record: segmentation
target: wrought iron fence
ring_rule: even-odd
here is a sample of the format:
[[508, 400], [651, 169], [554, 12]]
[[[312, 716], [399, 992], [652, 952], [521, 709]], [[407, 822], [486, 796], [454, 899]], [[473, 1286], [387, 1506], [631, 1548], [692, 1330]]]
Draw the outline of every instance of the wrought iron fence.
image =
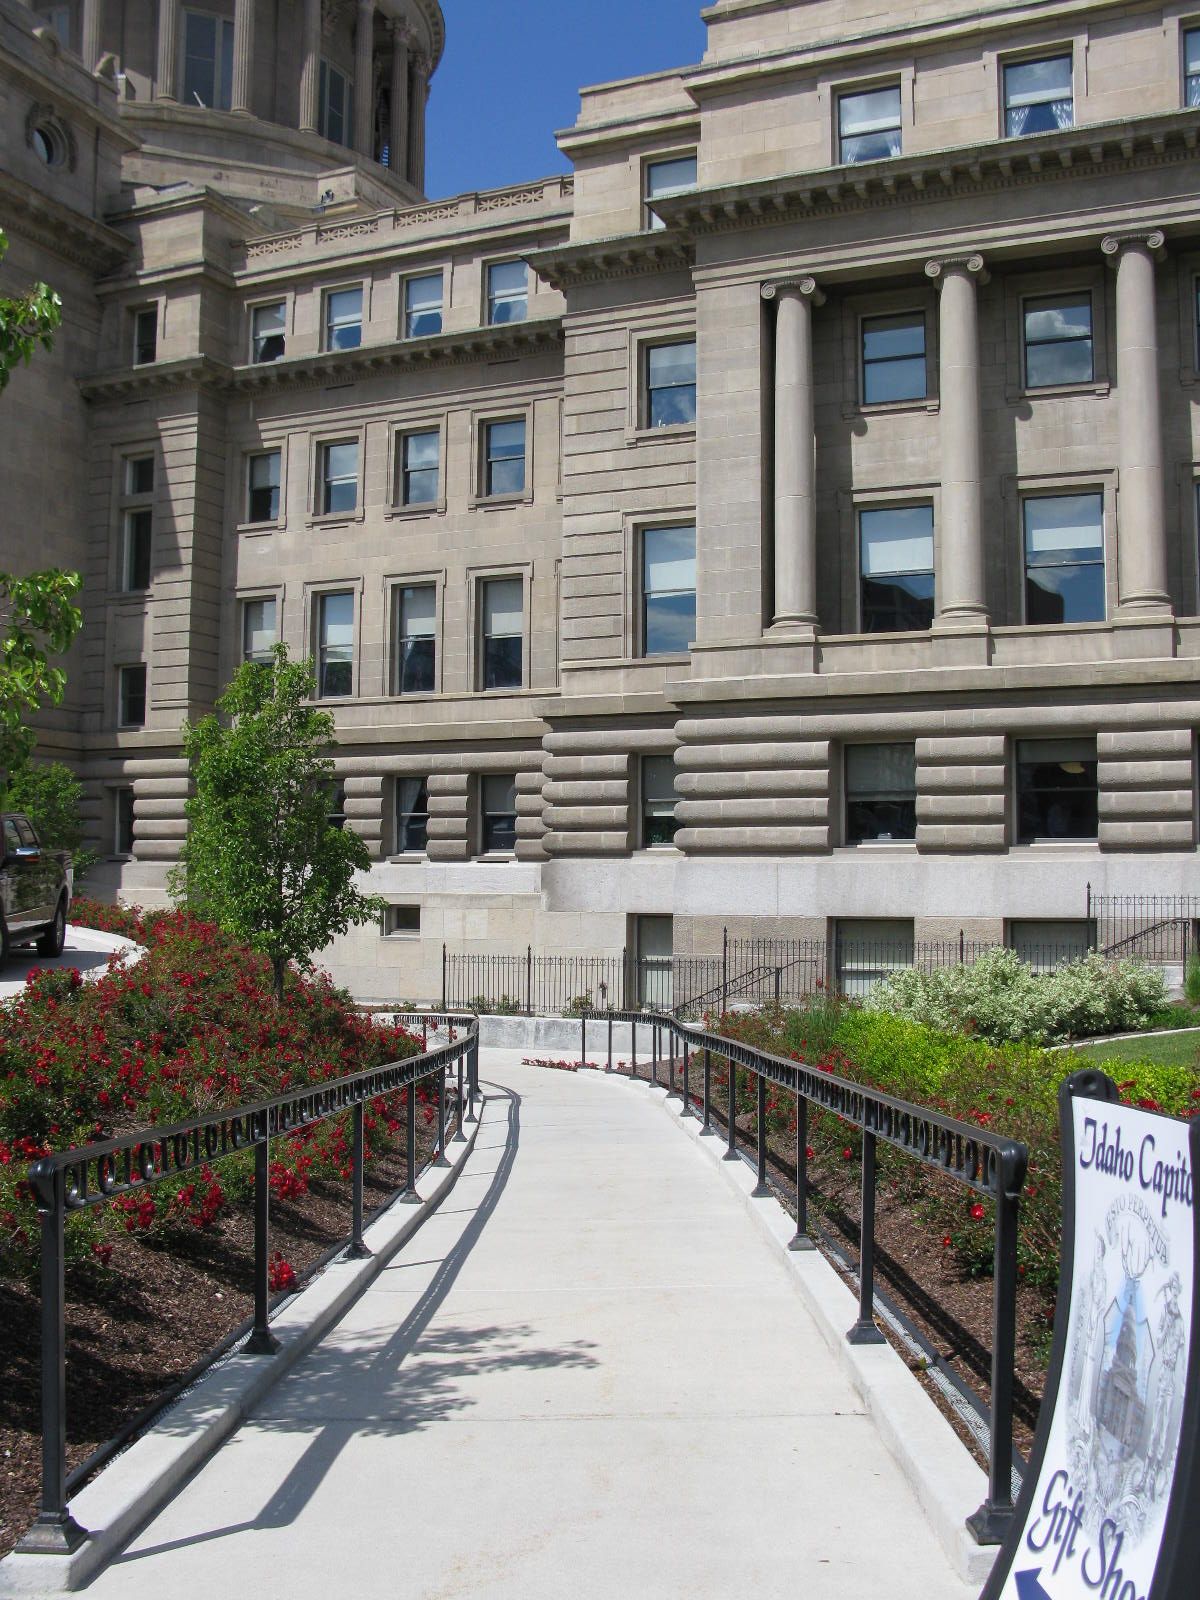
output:
[[1113, 958], [1139, 958], [1150, 962], [1186, 966], [1192, 956], [1200, 952], [1200, 895], [1108, 895], [1094, 892], [1089, 884], [1087, 891], [1087, 917], [1094, 948]]
[[[600, 1028], [609, 1071], [613, 1070], [613, 1023], [631, 1025], [630, 1059], [637, 1062], [637, 1030], [644, 1027], [651, 1047], [650, 1081], [680, 1099], [680, 1117], [701, 1117], [701, 1134], [716, 1135], [712, 1069], [714, 1059], [729, 1062], [731, 1078], [737, 1068], [753, 1076], [755, 1110], [753, 1151], [757, 1180], [754, 1196], [768, 1197], [767, 1084], [773, 1084], [796, 1098], [794, 1209], [797, 1229], [788, 1247], [796, 1251], [816, 1248], [809, 1229], [808, 1122], [810, 1106], [830, 1113], [862, 1132], [858, 1313], [845, 1338], [854, 1345], [885, 1342], [874, 1316], [874, 1273], [878, 1142], [882, 1142], [994, 1203], [994, 1259], [987, 1496], [966, 1523], [979, 1544], [995, 1544], [1003, 1541], [1013, 1515], [1013, 1424], [1015, 1383], [1017, 1258], [1020, 1199], [1028, 1166], [1028, 1149], [1023, 1143], [787, 1058], [783, 1058], [670, 1015], [635, 1010], [580, 1020], [580, 1065], [588, 1062], [588, 1035]], [[725, 1121], [726, 1160], [740, 1160], [735, 1093], [731, 1092]], [[700, 1095], [692, 1090], [690, 1057], [701, 1057]]]
[[[66, 1466], [65, 1224], [69, 1215], [153, 1185], [241, 1151], [254, 1151], [254, 1319], [242, 1354], [271, 1355], [279, 1346], [270, 1328], [269, 1171], [271, 1140], [347, 1111], [352, 1112], [352, 1217], [346, 1253], [353, 1258], [371, 1255], [363, 1239], [364, 1108], [375, 1098], [406, 1091], [406, 1177], [401, 1202], [416, 1203], [416, 1085], [434, 1077], [438, 1083], [437, 1165], [448, 1165], [444, 1150], [452, 1120], [461, 1139], [464, 1121], [473, 1121], [479, 1090], [477, 1020], [472, 1016], [443, 1013], [397, 1014], [408, 1026], [420, 1025], [427, 1044], [429, 1028], [444, 1027], [452, 1034], [448, 1042], [411, 1057], [258, 1102], [201, 1115], [173, 1125], [153, 1127], [55, 1153], [34, 1163], [28, 1171], [40, 1218], [42, 1485], [38, 1519], [17, 1547], [24, 1552], [64, 1554], [77, 1549], [87, 1535], [68, 1512], [68, 1496], [99, 1463], [95, 1457], [69, 1475]], [[447, 1074], [457, 1068], [455, 1085], [448, 1087]], [[448, 1114], [449, 1098], [454, 1100], [453, 1119]]]
[[[530, 946], [524, 953], [454, 952], [442, 945], [442, 1006], [484, 1013], [575, 1016], [608, 1010], [657, 1009], [691, 1016], [721, 1011], [731, 1006], [798, 1003], [823, 989], [862, 997], [893, 972], [914, 967], [926, 972], [972, 963], [1000, 944], [961, 936], [935, 942], [898, 937], [869, 940], [836, 936], [832, 939], [776, 940], [725, 938], [720, 954], [641, 957], [627, 949], [611, 957], [536, 954]], [[1047, 972], [1086, 953], [1083, 939], [1022, 946], [1021, 957], [1036, 972]]]

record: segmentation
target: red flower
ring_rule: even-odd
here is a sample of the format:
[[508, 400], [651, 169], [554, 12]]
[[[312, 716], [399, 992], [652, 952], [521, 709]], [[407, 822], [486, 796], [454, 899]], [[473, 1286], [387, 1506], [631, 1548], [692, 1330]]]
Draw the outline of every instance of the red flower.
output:
[[274, 1252], [269, 1265], [268, 1281], [270, 1291], [274, 1293], [293, 1288], [296, 1283], [296, 1276], [293, 1266], [278, 1252]]
[[842, 1154], [844, 1160], [848, 1160], [852, 1159], [853, 1153], [852, 1149], [849, 1147], [844, 1147]]
[[982, 1203], [976, 1202], [970, 1207], [970, 1215], [975, 1221], [982, 1220], [985, 1214], [985, 1209]]

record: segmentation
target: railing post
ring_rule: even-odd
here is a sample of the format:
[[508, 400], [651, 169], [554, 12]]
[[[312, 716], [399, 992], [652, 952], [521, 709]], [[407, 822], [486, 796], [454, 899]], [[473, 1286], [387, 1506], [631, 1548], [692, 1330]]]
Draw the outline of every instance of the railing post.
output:
[[723, 940], [722, 947], [721, 978], [721, 1012], [723, 1016], [728, 1011], [728, 929], [724, 926], [722, 936]]
[[774, 973], [774, 1000], [777, 1008], [781, 1003], [782, 966], [776, 965]]
[[652, 1026], [652, 1047], [651, 1080], [652, 1086], [657, 1087], [658, 1083], [659, 1056], [661, 1037], [659, 1024], [655, 1022]]
[[464, 1107], [463, 1103], [464, 1087], [464, 1052], [460, 1051], [457, 1061], [456, 1131], [455, 1138], [456, 1142], [465, 1142], [465, 1135], [463, 1130], [464, 1120]]
[[875, 1323], [873, 1308], [874, 1245], [876, 1181], [876, 1134], [864, 1126], [862, 1158], [862, 1214], [860, 1236], [860, 1285], [858, 1318], [846, 1335], [847, 1341], [853, 1345], [880, 1344], [885, 1342], [884, 1336]]
[[447, 1114], [446, 1099], [446, 1068], [444, 1063], [438, 1074], [438, 1106], [437, 1110], [438, 1132], [437, 1155], [431, 1165], [442, 1168], [448, 1167], [450, 1163], [445, 1151]]
[[637, 1035], [636, 1031], [637, 1025], [636, 1020], [631, 1020], [631, 1042], [630, 1061], [631, 1077], [637, 1077]]
[[468, 1056], [468, 1098], [469, 1120], [477, 1120], [475, 1102], [480, 1094], [479, 1067], [479, 1039], [477, 1031], [470, 1041]]
[[715, 1131], [711, 1125], [711, 1050], [706, 1046], [703, 1052], [703, 1109], [702, 1126], [700, 1132], [701, 1136], [715, 1136]]
[[442, 976], [441, 988], [442, 988], [441, 1002], [443, 1013], [448, 1009], [447, 968], [448, 963], [447, 946], [443, 941], [441, 958]]
[[965, 935], [964, 930], [960, 927], [959, 938], [959, 952], [958, 963], [960, 966], [965, 964]]
[[269, 1139], [265, 1112], [262, 1119], [262, 1135], [255, 1145], [254, 1240], [254, 1327], [243, 1349], [243, 1353], [255, 1355], [271, 1355], [279, 1349], [279, 1342], [269, 1328]]
[[420, 1200], [416, 1187], [416, 1082], [408, 1084], [406, 1092], [406, 1170], [405, 1187], [399, 1197], [402, 1203], [417, 1204]]
[[736, 1066], [731, 1056], [728, 1061], [727, 1147], [722, 1159], [729, 1161], [738, 1159], [736, 1143]]
[[996, 1544], [1005, 1540], [1014, 1512], [1012, 1491], [1013, 1410], [1016, 1327], [1017, 1243], [1019, 1196], [1010, 1192], [1010, 1176], [1000, 1163], [995, 1210], [992, 1361], [991, 1366], [991, 1418], [988, 1495], [985, 1501], [967, 1520], [967, 1525], [978, 1544]]
[[613, 1069], [613, 1012], [610, 1004], [607, 1015], [607, 1063], [605, 1069], [606, 1073], [611, 1073]]
[[526, 969], [526, 1014], [532, 1016], [533, 1012], [532, 1003], [532, 949], [531, 944], [527, 946]]
[[796, 1186], [795, 1193], [796, 1215], [796, 1232], [789, 1244], [788, 1249], [796, 1251], [814, 1250], [815, 1246], [809, 1234], [807, 1206], [808, 1202], [807, 1153], [808, 1129], [808, 1102], [802, 1092], [798, 1091], [796, 1113]]
[[581, 1033], [580, 1068], [586, 1067], [586, 1033], [587, 1019], [586, 1012], [582, 1012], [580, 1020], [581, 1024]]
[[770, 1196], [771, 1192], [767, 1179], [766, 1089], [766, 1080], [761, 1071], [756, 1076], [756, 1141], [757, 1173], [756, 1186], [752, 1193], [752, 1197], [762, 1198]]
[[66, 1343], [65, 1320], [65, 1181], [61, 1168], [49, 1173], [50, 1195], [39, 1189], [39, 1209], [41, 1213], [41, 1382], [42, 1474], [41, 1501], [36, 1521], [16, 1547], [21, 1552], [45, 1554], [71, 1554], [88, 1536], [67, 1510], [66, 1477]]
[[669, 1055], [668, 1098], [673, 1097], [675, 1093], [676, 1038], [673, 1026], [669, 1024]]
[[351, 1239], [346, 1252], [347, 1258], [360, 1259], [369, 1257], [372, 1253], [363, 1240], [365, 1119], [365, 1103], [360, 1100], [353, 1105], [352, 1114], [353, 1146], [352, 1151], [352, 1220]]
[[695, 1114], [690, 1102], [689, 1067], [689, 1047], [686, 1038], [682, 1042], [681, 1098], [682, 1102], [680, 1114], [681, 1118], [694, 1118]]

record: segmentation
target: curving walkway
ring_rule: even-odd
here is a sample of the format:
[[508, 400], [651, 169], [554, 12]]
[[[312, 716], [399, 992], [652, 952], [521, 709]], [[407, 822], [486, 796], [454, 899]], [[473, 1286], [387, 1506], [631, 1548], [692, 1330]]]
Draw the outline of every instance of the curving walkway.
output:
[[287, 1595], [540, 1600], [715, 1596], [961, 1600], [966, 1596], [905, 1481], [805, 1310], [785, 1264], [706, 1157], [635, 1090], [596, 1078], [522, 1067], [516, 1052], [482, 1051], [481, 1070], [489, 1096], [476, 1146], [449, 1198], [325, 1340], [273, 1390], [251, 1418], [85, 1593], [100, 1597], [147, 1593]]

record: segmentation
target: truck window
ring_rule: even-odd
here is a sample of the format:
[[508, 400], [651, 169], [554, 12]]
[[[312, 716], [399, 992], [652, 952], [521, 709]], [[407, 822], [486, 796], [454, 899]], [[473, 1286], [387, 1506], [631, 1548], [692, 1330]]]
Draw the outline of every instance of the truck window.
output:
[[21, 816], [13, 820], [15, 820], [21, 844], [27, 847], [40, 848], [40, 844], [36, 834], [27, 820]]
[[20, 840], [16, 825], [12, 818], [6, 817], [4, 821], [4, 854], [6, 858], [14, 854], [20, 844]]

